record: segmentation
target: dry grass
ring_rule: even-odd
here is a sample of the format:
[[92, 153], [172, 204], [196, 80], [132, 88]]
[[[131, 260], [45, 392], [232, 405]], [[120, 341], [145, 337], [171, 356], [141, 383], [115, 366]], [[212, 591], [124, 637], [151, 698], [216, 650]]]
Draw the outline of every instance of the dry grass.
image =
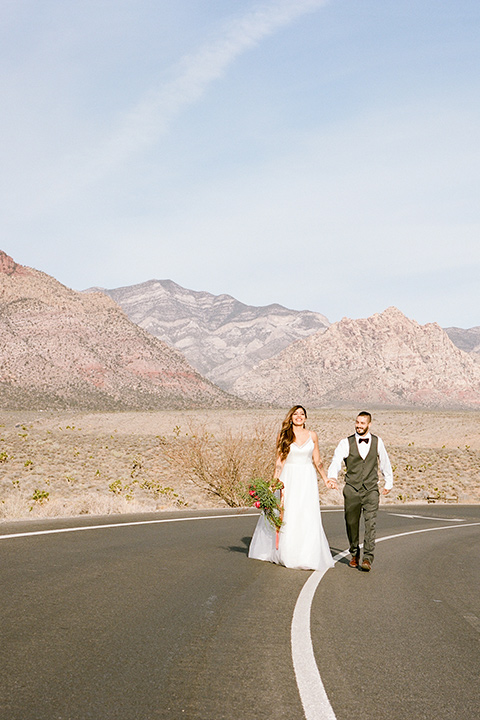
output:
[[[4, 412], [0, 418], [0, 518], [4, 520], [24, 518], [166, 510], [180, 507], [201, 508], [243, 504], [243, 486], [256, 476], [271, 476], [276, 432], [285, 413], [277, 410], [223, 411], [212, 410], [189, 412], [102, 413], [58, 412]], [[460, 502], [480, 502], [480, 414], [473, 412], [383, 411], [375, 412], [373, 430], [384, 439], [394, 467], [395, 485], [386, 502], [426, 502], [428, 494], [442, 498], [453, 496]], [[355, 411], [325, 409], [309, 413], [309, 427], [317, 431], [326, 466], [338, 440], [352, 431]], [[341, 504], [341, 493], [326, 490], [320, 482], [322, 503]]]

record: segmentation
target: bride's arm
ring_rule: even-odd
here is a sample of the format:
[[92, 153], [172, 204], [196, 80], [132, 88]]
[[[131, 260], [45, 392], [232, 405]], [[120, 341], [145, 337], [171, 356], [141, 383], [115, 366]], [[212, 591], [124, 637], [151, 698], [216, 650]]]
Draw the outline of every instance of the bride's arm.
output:
[[278, 480], [280, 477], [285, 462], [286, 461], [281, 459], [279, 454], [277, 452], [276, 463], [275, 461], [274, 479]]
[[327, 487], [332, 488], [336, 487], [336, 483], [335, 483], [327, 477], [322, 460], [320, 454], [318, 442], [318, 438], [316, 433], [312, 431], [311, 435], [314, 443], [314, 449], [312, 457], [313, 463], [316, 469], [322, 478], [324, 482]]
[[277, 447], [275, 466], [274, 473], [274, 480], [279, 480], [286, 458], [282, 460], [280, 454], [278, 447], [280, 435], [280, 433], [277, 437], [276, 447]]

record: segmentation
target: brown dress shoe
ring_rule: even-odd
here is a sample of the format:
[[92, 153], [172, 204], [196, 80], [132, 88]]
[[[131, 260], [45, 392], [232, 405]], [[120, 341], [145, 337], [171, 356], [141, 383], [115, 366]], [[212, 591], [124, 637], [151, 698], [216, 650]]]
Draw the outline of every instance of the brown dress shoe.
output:
[[363, 571], [367, 572], [371, 570], [371, 563], [368, 559], [364, 559], [360, 566]]
[[353, 555], [349, 563], [349, 567], [354, 568], [358, 568], [359, 564], [359, 556], [357, 555]]

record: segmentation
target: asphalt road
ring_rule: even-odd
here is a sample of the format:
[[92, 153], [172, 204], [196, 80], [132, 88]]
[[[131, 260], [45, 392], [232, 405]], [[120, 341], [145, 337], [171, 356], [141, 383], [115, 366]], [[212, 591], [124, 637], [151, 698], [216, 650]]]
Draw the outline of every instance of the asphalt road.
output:
[[[247, 559], [246, 550], [257, 519], [248, 513], [208, 512], [203, 520], [186, 511], [162, 515], [7, 524], [0, 529], [1, 582], [0, 587], [0, 720], [145, 720], [186, 718], [193, 720], [284, 718], [302, 720], [305, 716], [293, 669], [290, 638], [293, 608], [309, 574]], [[378, 538], [433, 528], [452, 528], [396, 537], [379, 542], [372, 573], [354, 571], [342, 560], [323, 577], [313, 599], [310, 627], [317, 666], [337, 720], [470, 719], [479, 717], [480, 623], [479, 561], [480, 506], [385, 506], [379, 513]], [[324, 526], [334, 554], [347, 548], [341, 511], [323, 512]], [[104, 524], [108, 527], [69, 532], [3, 538], [8, 534]]]

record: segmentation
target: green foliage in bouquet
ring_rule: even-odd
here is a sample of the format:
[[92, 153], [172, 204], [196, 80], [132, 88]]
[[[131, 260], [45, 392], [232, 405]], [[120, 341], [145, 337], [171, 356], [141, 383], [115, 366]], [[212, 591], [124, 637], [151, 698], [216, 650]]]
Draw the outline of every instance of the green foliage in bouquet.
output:
[[274, 491], [283, 490], [284, 485], [281, 481], [275, 480], [270, 483], [262, 479], [256, 479], [249, 487], [248, 494], [252, 505], [262, 510], [266, 519], [277, 532], [283, 524], [282, 515], [283, 515], [280, 503]]

